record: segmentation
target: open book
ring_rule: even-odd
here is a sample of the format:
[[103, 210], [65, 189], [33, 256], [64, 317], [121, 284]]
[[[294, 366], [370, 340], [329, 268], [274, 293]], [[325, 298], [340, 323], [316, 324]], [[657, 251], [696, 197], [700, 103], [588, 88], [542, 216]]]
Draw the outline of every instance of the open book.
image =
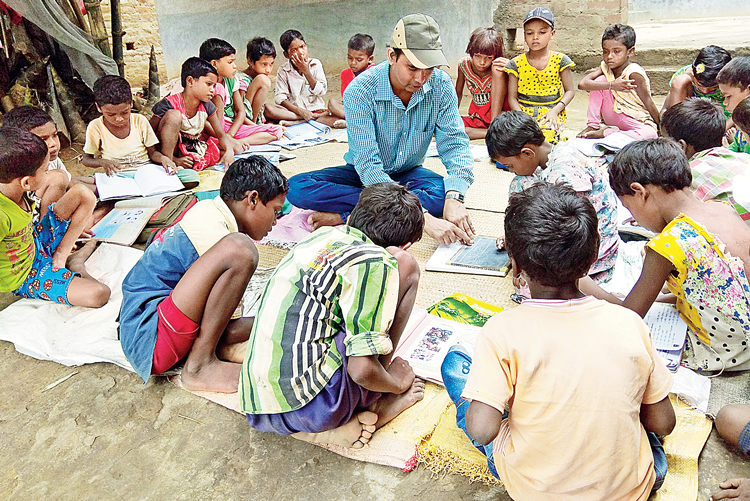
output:
[[307, 122], [286, 127], [285, 132], [286, 138], [269, 143], [272, 145], [276, 145], [288, 150], [294, 150], [299, 148], [321, 144], [332, 141], [341, 142], [349, 142], [346, 129], [334, 130], [324, 124], [313, 120]]
[[95, 173], [95, 180], [100, 200], [106, 200], [143, 197], [184, 189], [184, 186], [176, 174], [167, 174], [163, 167], [158, 165], [149, 163], [142, 166], [135, 171], [121, 172], [113, 176], [108, 176], [103, 173]]
[[510, 260], [506, 251], [497, 249], [495, 237], [477, 236], [473, 245], [469, 246], [456, 242], [449, 245], [440, 245], [426, 263], [426, 271], [436, 271], [506, 277], [511, 267]]
[[618, 231], [624, 234], [633, 235], [650, 239], [654, 237], [655, 233], [642, 226], [637, 223], [628, 209], [624, 207], [624, 206], [619, 198], [617, 198]]
[[133, 244], [154, 213], [159, 210], [166, 201], [178, 194], [168, 193], [160, 195], [123, 200], [116, 202], [114, 208], [92, 228], [93, 238], [101, 241], [129, 246]]
[[652, 341], [655, 348], [664, 361], [670, 371], [676, 371], [680, 363], [688, 329], [687, 325], [678, 312], [673, 306], [665, 303], [654, 303], [644, 318], [644, 320], [650, 329]]
[[573, 145], [583, 153], [588, 156], [602, 156], [609, 152], [616, 153], [629, 144], [635, 141], [635, 139], [621, 132], [616, 132], [603, 138], [590, 139], [586, 138], [575, 138], [571, 140]]

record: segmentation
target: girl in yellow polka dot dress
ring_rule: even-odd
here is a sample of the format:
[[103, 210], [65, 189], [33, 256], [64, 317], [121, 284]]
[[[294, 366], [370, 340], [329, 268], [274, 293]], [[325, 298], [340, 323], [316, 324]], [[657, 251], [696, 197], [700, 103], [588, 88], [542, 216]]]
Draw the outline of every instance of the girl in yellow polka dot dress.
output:
[[527, 14], [524, 20], [524, 38], [529, 51], [514, 58], [505, 66], [505, 71], [509, 74], [508, 91], [508, 101], [511, 109], [524, 112], [537, 119], [547, 141], [555, 145], [560, 139], [560, 127], [566, 123], [566, 114], [565, 109], [575, 96], [575, 92], [570, 68], [576, 65], [567, 55], [549, 50], [549, 43], [555, 33], [553, 13], [545, 8], [538, 7]]
[[665, 282], [673, 295], [678, 311], [689, 326], [687, 342], [683, 354], [683, 364], [694, 370], [717, 371], [750, 369], [750, 287], [745, 271], [750, 263], [750, 231], [730, 204], [715, 201], [703, 202], [690, 191], [691, 175], [687, 159], [678, 144], [664, 138], [644, 140], [630, 144], [615, 156], [609, 168], [610, 182], [615, 192], [640, 225], [659, 234], [647, 243], [642, 273], [624, 302], [583, 281], [579, 285], [583, 291], [612, 302], [621, 304], [644, 316], [658, 296]]

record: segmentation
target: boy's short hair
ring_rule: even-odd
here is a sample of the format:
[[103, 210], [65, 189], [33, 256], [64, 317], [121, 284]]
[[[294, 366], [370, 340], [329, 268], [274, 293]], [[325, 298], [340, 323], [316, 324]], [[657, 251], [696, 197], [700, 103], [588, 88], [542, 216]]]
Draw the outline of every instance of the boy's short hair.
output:
[[246, 56], [249, 61], [257, 62], [263, 56], [272, 56], [275, 60], [277, 53], [274, 44], [268, 39], [261, 37], [255, 37], [248, 42], [246, 50]]
[[607, 40], [616, 40], [624, 44], [628, 50], [634, 47], [636, 42], [636, 35], [634, 30], [631, 26], [622, 24], [615, 24], [607, 27], [604, 31], [602, 37], [602, 43]]
[[290, 45], [294, 39], [298, 39], [304, 42], [305, 41], [303, 35], [298, 31], [293, 29], [289, 29], [282, 33], [280, 37], [280, 44], [284, 52], [288, 51]]
[[571, 283], [587, 274], [590, 267], [597, 259], [600, 241], [596, 210], [588, 199], [578, 194], [571, 188], [562, 184], [538, 183], [525, 190], [511, 195], [505, 215], [505, 243], [507, 251], [531, 280], [542, 285], [555, 287]]
[[199, 57], [189, 57], [183, 64], [181, 68], [181, 83], [184, 89], [187, 85], [187, 77], [191, 77], [197, 80], [198, 79], [209, 74], [214, 74], [218, 77], [218, 73], [215, 67], [206, 60]]
[[348, 45], [348, 49], [364, 52], [366, 53], [368, 57], [372, 56], [374, 52], [375, 47], [375, 43], [373, 39], [370, 35], [364, 34], [354, 34], [349, 40]]
[[700, 50], [692, 64], [693, 74], [700, 84], [706, 87], [715, 87], [717, 84], [717, 76], [724, 66], [731, 61], [732, 57], [728, 51], [721, 47], [713, 45], [710, 45]]
[[393, 182], [385, 182], [366, 186], [361, 193], [358, 202], [352, 211], [347, 224], [360, 230], [377, 245], [382, 247], [399, 246], [410, 242], [415, 243], [421, 239], [424, 226], [424, 217], [421, 204], [418, 198], [405, 187]]
[[517, 156], [526, 144], [541, 145], [545, 140], [544, 135], [536, 120], [524, 112], [516, 111], [510, 111], [500, 114], [493, 120], [487, 132], [485, 141], [491, 158]]
[[750, 86], [750, 56], [738, 56], [729, 61], [719, 72], [716, 78], [717, 83], [738, 87], [744, 89]]
[[248, 191], [257, 191], [261, 202], [267, 204], [280, 195], [288, 193], [288, 181], [278, 168], [265, 158], [260, 156], [253, 155], [246, 158], [239, 159], [230, 165], [223, 178], [220, 188], [220, 195], [224, 201], [239, 201], [245, 199]]
[[2, 127], [11, 127], [18, 128], [29, 131], [53, 121], [50, 115], [44, 110], [40, 108], [27, 105], [14, 108], [3, 115]]
[[207, 61], [219, 60], [230, 55], [236, 54], [236, 51], [232, 45], [225, 41], [217, 38], [209, 38], [201, 44], [199, 51], [199, 57]]
[[676, 141], [683, 140], [697, 151], [702, 151], [714, 147], [721, 146], [725, 130], [726, 119], [723, 111], [718, 104], [708, 98], [690, 98], [673, 106], [666, 110], [660, 122], [660, 126], [662, 133]]
[[737, 105], [732, 114], [732, 120], [742, 131], [746, 133], [750, 132], [750, 97], [746, 97]]
[[117, 105], [125, 103], [132, 103], [133, 99], [130, 85], [126, 79], [118, 75], [105, 75], [96, 80], [93, 86], [93, 92], [95, 101], [98, 106], [111, 105]]
[[658, 186], [668, 193], [691, 186], [692, 176], [687, 158], [678, 144], [671, 139], [663, 138], [657, 138], [634, 142], [628, 145], [615, 155], [609, 166], [610, 185], [617, 196], [630, 195], [636, 193], [630, 188], [631, 183], [637, 182], [644, 186], [649, 185]]
[[504, 46], [502, 38], [498, 33], [494, 27], [481, 27], [476, 29], [472, 32], [465, 52], [471, 56], [478, 54], [489, 55], [495, 58], [504, 56]]
[[20, 128], [3, 126], [0, 130], [0, 142], [3, 146], [0, 150], [0, 183], [8, 183], [16, 179], [27, 176], [33, 176], [42, 164], [48, 152], [46, 144], [41, 138], [30, 132]]

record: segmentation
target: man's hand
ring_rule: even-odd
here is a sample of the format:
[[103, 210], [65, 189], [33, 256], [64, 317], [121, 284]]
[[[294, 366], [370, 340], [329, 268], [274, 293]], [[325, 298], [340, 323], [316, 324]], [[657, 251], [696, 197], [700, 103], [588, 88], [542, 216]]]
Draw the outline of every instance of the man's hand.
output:
[[618, 91], [622, 92], [631, 90], [637, 88], [635, 80], [625, 79], [622, 75], [616, 78], [611, 84], [610, 90]]
[[122, 164], [116, 161], [112, 160], [102, 159], [101, 162], [101, 166], [104, 170], [107, 176], [113, 176], [123, 168]]
[[412, 368], [409, 363], [400, 357], [396, 357], [391, 362], [388, 368], [386, 369], [389, 375], [393, 377], [398, 387], [398, 391], [391, 392], [395, 394], [402, 394], [410, 388], [416, 376]]
[[428, 213], [425, 213], [425, 225], [424, 232], [436, 240], [441, 244], [450, 244], [457, 241], [467, 244], [473, 243], [473, 238], [470, 238], [464, 231], [454, 224], [443, 219], [436, 218]]
[[727, 499], [750, 500], [750, 480], [746, 478], [739, 479], [729, 479], [720, 484], [719, 487], [723, 490], [711, 495], [710, 500], [713, 501], [717, 501], [723, 499]]
[[462, 241], [469, 244], [473, 243], [473, 239], [475, 235], [475, 231], [470, 219], [468, 212], [464, 204], [454, 199], [445, 199], [443, 214], [443, 218], [448, 221], [454, 224], [466, 234], [470, 242]]

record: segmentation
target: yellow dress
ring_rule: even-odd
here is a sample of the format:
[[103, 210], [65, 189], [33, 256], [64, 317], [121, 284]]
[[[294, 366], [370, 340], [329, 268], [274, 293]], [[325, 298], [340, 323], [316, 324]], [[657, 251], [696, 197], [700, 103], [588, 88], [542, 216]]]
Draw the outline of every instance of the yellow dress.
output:
[[[566, 55], [551, 50], [546, 67], [542, 71], [538, 70], [528, 62], [526, 54], [522, 54], [512, 59], [505, 67], [506, 72], [517, 77], [518, 81], [518, 101], [523, 111], [538, 120], [556, 105], [561, 99], [564, 92], [562, 84], [561, 73], [564, 69], [574, 67], [575, 63]], [[547, 127], [542, 127], [543, 132], [547, 141], [555, 144], [560, 140], [559, 132]], [[558, 121], [561, 127], [566, 123], [566, 113], [564, 109], [558, 116]]]

